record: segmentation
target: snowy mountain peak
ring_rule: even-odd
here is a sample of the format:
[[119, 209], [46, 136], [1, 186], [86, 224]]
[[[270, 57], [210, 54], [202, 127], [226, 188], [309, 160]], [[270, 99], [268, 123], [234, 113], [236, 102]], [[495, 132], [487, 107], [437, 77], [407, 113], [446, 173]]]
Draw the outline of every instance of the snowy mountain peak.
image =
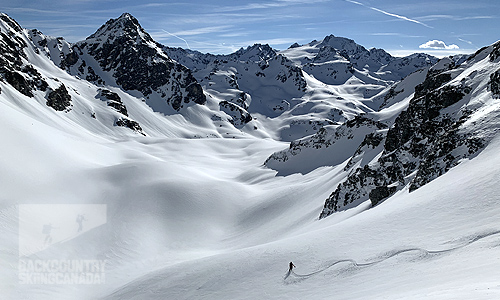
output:
[[135, 22], [138, 22], [136, 18], [133, 17], [130, 13], [126, 12], [125, 12], [118, 18], [116, 19], [119, 20], [123, 19], [128, 20], [135, 20]]
[[189, 106], [193, 103], [202, 104], [206, 103], [206, 98], [201, 87], [191, 73], [189, 69], [171, 59], [165, 52], [162, 45], [153, 40], [149, 34], [141, 27], [137, 19], [125, 12], [118, 19], [111, 19], [85, 40], [75, 44], [69, 53], [62, 53], [65, 63], [63, 67], [71, 74], [95, 83], [99, 85], [110, 85], [119, 87], [127, 91], [139, 91], [146, 99], [148, 104], [156, 111], [166, 114], [175, 113], [184, 107]]
[[333, 35], [328, 35], [330, 36], [325, 37], [323, 41], [319, 45], [326, 46], [330, 46], [341, 51], [344, 50], [350, 55], [361, 52], [366, 52], [367, 50], [362, 46], [358, 44], [353, 40], [348, 38], [341, 37], [337, 37]]
[[267, 44], [261, 44], [257, 43], [252, 46], [248, 46], [246, 49], [242, 48], [231, 55], [240, 60], [246, 60], [255, 62], [266, 61], [276, 56], [277, 52], [271, 47]]
[[93, 34], [86, 39], [89, 40], [113, 40], [119, 37], [128, 39], [137, 42], [145, 41], [148, 42], [154, 42], [150, 35], [141, 27], [138, 20], [128, 13], [123, 13], [119, 18], [115, 19], [110, 19], [103, 25]]

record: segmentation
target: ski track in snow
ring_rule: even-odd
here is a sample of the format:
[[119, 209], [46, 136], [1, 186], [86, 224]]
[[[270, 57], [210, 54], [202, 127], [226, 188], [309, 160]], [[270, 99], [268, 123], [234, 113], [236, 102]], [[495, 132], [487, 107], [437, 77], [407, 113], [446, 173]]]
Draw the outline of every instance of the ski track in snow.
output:
[[[491, 232], [481, 233], [472, 236], [464, 237], [467, 241], [462, 244], [451, 248], [440, 250], [429, 250], [422, 248], [408, 248], [400, 250], [395, 250], [382, 256], [382, 259], [370, 262], [359, 263], [353, 259], [346, 259], [338, 260], [321, 269], [308, 274], [298, 274], [291, 270], [287, 272], [283, 279], [285, 285], [298, 283], [315, 275], [323, 272], [337, 265], [344, 263], [350, 263], [354, 267], [366, 267], [375, 265], [402, 254], [410, 252], [420, 252], [420, 258], [422, 258], [437, 254], [448, 253], [463, 248], [481, 240], [492, 236], [500, 234], [500, 230], [492, 231]], [[341, 269], [340, 273], [342, 273]]]

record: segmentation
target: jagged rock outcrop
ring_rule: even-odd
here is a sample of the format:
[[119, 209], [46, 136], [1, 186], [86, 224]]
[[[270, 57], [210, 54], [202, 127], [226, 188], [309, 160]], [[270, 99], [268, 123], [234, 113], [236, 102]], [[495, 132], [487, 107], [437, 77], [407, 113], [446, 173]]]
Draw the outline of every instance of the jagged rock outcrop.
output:
[[71, 97], [68, 92], [64, 84], [61, 84], [57, 89], [53, 90], [50, 91], [47, 96], [47, 100], [46, 104], [51, 107], [57, 111], [63, 111], [67, 109], [71, 106]]
[[32, 92], [33, 88], [33, 84], [22, 75], [21, 73], [14, 71], [5, 70], [3, 74], [4, 77], [7, 82], [13, 87], [21, 93], [29, 97], [33, 97], [33, 93]]
[[[490, 62], [494, 62], [497, 61], [500, 56], [500, 41], [491, 46], [492, 48], [492, 49], [489, 55]], [[480, 53], [481, 51], [481, 50], [477, 52]]]
[[491, 74], [490, 77], [490, 83], [489, 81], [490, 90], [494, 96], [494, 97], [499, 98], [500, 98], [500, 69]]
[[258, 43], [253, 45], [246, 48], [241, 48], [237, 51], [227, 56], [228, 59], [236, 61], [241, 61], [245, 62], [249, 61], [257, 63], [265, 62], [277, 56], [277, 51], [275, 50], [267, 44], [260, 44]]
[[221, 101], [219, 104], [221, 112], [222, 111], [223, 111], [228, 114], [232, 118], [229, 120], [234, 126], [238, 127], [241, 127], [251, 121], [252, 119], [251, 115], [245, 110], [239, 106], [230, 102], [226, 101]]
[[102, 99], [107, 101], [107, 105], [114, 108], [117, 111], [126, 116], [128, 116], [128, 112], [126, 107], [123, 103], [119, 95], [118, 94], [105, 89], [101, 89], [99, 95]]
[[120, 118], [116, 120], [115, 124], [116, 126], [125, 127], [130, 129], [135, 132], [145, 136], [145, 134], [142, 129], [142, 128], [137, 121], [131, 120], [127, 118]]
[[28, 46], [22, 37], [24, 33], [20, 25], [14, 20], [5, 14], [0, 13], [0, 19], [3, 23], [0, 32], [0, 80], [4, 80], [19, 92], [29, 97], [33, 97], [36, 90], [46, 92], [48, 84], [39, 72], [33, 66], [28, 60], [25, 50]]

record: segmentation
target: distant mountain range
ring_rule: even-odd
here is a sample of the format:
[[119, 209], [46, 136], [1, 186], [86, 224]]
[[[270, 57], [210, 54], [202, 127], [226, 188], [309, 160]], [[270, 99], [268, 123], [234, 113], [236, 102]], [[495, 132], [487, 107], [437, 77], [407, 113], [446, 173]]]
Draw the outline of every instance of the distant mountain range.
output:
[[199, 138], [268, 138], [290, 143], [289, 148], [275, 153], [265, 161], [265, 166], [284, 176], [296, 173], [307, 173], [320, 167], [343, 165], [345, 178], [339, 185], [331, 187], [333, 194], [326, 200], [320, 218], [357, 205], [369, 199], [374, 206], [402, 189], [415, 190], [443, 174], [461, 162], [478, 154], [496, 134], [499, 126], [497, 103], [500, 96], [500, 43], [483, 48], [470, 57], [462, 55], [440, 59], [423, 53], [395, 58], [382, 49], [367, 49], [350, 39], [331, 35], [304, 45], [294, 44], [284, 51], [277, 51], [268, 45], [256, 44], [227, 55], [216, 55], [162, 45], [155, 41], [131, 14], [125, 13], [118, 18], [110, 20], [85, 40], [72, 44], [60, 37], [49, 37], [37, 30], [24, 29], [6, 14], [0, 14], [0, 100], [18, 108], [33, 118], [52, 126], [68, 126], [67, 130], [85, 130], [98, 136], [115, 138], [170, 137]]

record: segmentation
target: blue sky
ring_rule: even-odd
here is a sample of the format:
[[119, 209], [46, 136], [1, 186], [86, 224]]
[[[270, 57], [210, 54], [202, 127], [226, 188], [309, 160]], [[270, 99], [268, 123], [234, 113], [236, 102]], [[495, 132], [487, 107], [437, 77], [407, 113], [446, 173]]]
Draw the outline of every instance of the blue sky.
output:
[[49, 0], [24, 0], [10, 1], [0, 0], [0, 7], [23, 27], [31, 29], [36, 28], [48, 35], [65, 37], [70, 43], [82, 40], [94, 32], [110, 18], [117, 18], [124, 12], [129, 12], [138, 19], [144, 29], [152, 35], [155, 40], [167, 46], [188, 48], [211, 53], [230, 53], [254, 43], [267, 43], [277, 49], [285, 49], [295, 42], [305, 44], [313, 40], [321, 40], [327, 35], [347, 37], [368, 48], [382, 48], [394, 55], [405, 55], [416, 52], [425, 52], [440, 56], [458, 53], [471, 53], [479, 48], [500, 40], [500, 0], [443, 0], [408, 1], [404, 0], [319, 0], [223, 1], [214, 0], [182, 1], [76, 0], [57, 1]]

